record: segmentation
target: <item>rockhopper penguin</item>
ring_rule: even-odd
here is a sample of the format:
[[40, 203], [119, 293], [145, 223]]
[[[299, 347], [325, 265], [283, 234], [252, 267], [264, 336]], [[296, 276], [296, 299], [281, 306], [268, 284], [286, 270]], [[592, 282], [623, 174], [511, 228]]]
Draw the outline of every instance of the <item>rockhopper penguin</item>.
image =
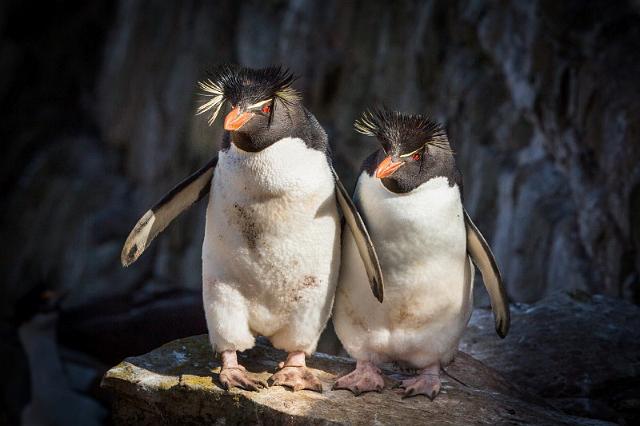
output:
[[209, 121], [211, 125], [226, 101], [232, 106], [224, 121], [225, 135], [218, 156], [175, 188], [142, 217], [129, 236], [122, 253], [123, 265], [132, 264], [158, 233], [181, 212], [210, 192], [202, 257], [204, 307], [211, 343], [215, 351], [221, 353], [222, 365], [219, 380], [223, 386], [257, 390], [265, 384], [251, 378], [243, 366], [238, 364], [236, 352], [252, 348], [257, 335], [267, 336], [275, 347], [287, 351], [289, 355], [269, 381], [273, 385], [322, 391], [322, 384], [305, 365], [305, 356], [312, 353], [331, 313], [338, 276], [341, 252], [341, 226], [338, 205], [342, 210], [361, 254], [357, 260], [367, 272], [374, 299], [382, 299], [382, 277], [376, 255], [364, 225], [331, 165], [327, 136], [315, 118], [301, 103], [299, 95], [291, 86], [294, 79], [290, 72], [280, 67], [254, 69], [232, 66], [222, 66], [213, 71], [209, 79], [200, 83], [200, 87], [210, 99], [199, 108], [198, 113], [212, 111]]
[[365, 160], [355, 191], [354, 199], [362, 214], [376, 248], [385, 278], [385, 300], [381, 305], [368, 292], [366, 275], [359, 262], [351, 234], [347, 230], [343, 236], [343, 253], [342, 270], [336, 296], [333, 321], [338, 336], [349, 354], [357, 360], [356, 370], [336, 380], [334, 389], [347, 389], [357, 394], [368, 391], [379, 391], [385, 386], [378, 364], [388, 362], [395, 362], [418, 371], [415, 377], [404, 381], [399, 385], [404, 396], [423, 394], [433, 399], [440, 390], [440, 368], [452, 360], [472, 311], [473, 260], [480, 269], [491, 299], [498, 335], [505, 337], [509, 327], [509, 310], [499, 271], [489, 247], [467, 214], [462, 203], [462, 176], [458, 170], [445, 131], [437, 124], [424, 116], [404, 114], [384, 109], [365, 112], [355, 125], [357, 132], [377, 137], [382, 147]]

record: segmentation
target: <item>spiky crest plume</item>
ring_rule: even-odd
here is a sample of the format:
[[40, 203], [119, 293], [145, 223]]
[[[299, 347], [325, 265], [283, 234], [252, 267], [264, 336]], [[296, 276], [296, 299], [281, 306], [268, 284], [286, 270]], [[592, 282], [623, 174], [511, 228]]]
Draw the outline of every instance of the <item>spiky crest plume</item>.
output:
[[392, 151], [397, 155], [412, 153], [427, 145], [444, 150], [452, 153], [445, 131], [441, 125], [427, 116], [416, 114], [408, 114], [390, 110], [385, 107], [366, 110], [354, 124], [355, 131], [368, 136], [375, 136], [383, 145], [387, 151]]
[[226, 64], [217, 67], [210, 71], [207, 79], [198, 83], [203, 95], [211, 99], [197, 108], [197, 115], [212, 111], [211, 115], [208, 120], [209, 125], [212, 125], [226, 100], [235, 106], [247, 106], [268, 99], [280, 100], [285, 105], [294, 103], [300, 100], [300, 94], [290, 86], [296, 78], [288, 69], [280, 66], [275, 66], [259, 69], [254, 69], [233, 65]]

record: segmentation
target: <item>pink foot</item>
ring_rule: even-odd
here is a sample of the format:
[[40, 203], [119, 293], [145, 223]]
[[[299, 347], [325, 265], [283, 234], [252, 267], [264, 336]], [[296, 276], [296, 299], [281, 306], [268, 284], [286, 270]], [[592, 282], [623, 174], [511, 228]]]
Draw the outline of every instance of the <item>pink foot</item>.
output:
[[419, 371], [417, 376], [409, 379], [403, 380], [399, 386], [403, 390], [401, 391], [403, 398], [412, 397], [418, 395], [424, 395], [432, 400], [436, 397], [440, 390], [441, 384], [439, 373], [439, 364], [425, 368]]
[[254, 380], [248, 377], [247, 373], [245, 368], [237, 363], [237, 356], [235, 351], [224, 351], [222, 354], [222, 367], [219, 375], [219, 379], [223, 387], [227, 390], [236, 387], [250, 391], [257, 391], [262, 388], [268, 386], [262, 381], [258, 380]]
[[284, 386], [296, 391], [305, 389], [320, 392], [323, 390], [322, 385], [318, 378], [306, 367], [305, 360], [305, 356], [304, 352], [293, 352], [288, 355], [287, 361], [279, 364], [280, 370], [272, 375], [268, 381], [271, 386]]
[[384, 387], [384, 380], [381, 374], [381, 370], [372, 363], [368, 361], [357, 361], [356, 368], [355, 370], [348, 374], [339, 378], [335, 383], [333, 387], [334, 390], [341, 389], [349, 390], [357, 396], [361, 394], [361, 393], [373, 391], [380, 392]]

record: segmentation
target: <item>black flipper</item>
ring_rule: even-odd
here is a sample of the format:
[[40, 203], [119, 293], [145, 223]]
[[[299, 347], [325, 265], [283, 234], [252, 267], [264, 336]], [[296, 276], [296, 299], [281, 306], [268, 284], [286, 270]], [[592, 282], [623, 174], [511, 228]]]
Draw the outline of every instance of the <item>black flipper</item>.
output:
[[469, 216], [465, 208], [464, 212], [467, 236], [467, 250], [473, 261], [480, 270], [482, 275], [484, 284], [489, 294], [492, 308], [494, 314], [495, 326], [498, 335], [502, 338], [506, 337], [510, 326], [510, 313], [507, 296], [503, 283], [502, 278], [494, 257], [488, 244]]
[[140, 218], [130, 233], [124, 245], [121, 255], [122, 265], [126, 267], [136, 261], [157, 235], [161, 232], [181, 213], [209, 193], [212, 178], [218, 159], [217, 155], [200, 169], [182, 181], [170, 191], [157, 203]]
[[345, 218], [345, 220], [351, 231], [354, 238], [361, 258], [364, 264], [366, 272], [370, 282], [371, 289], [375, 297], [381, 302], [383, 301], [384, 291], [384, 286], [381, 268], [379, 262], [374, 246], [363, 221], [355, 205], [340, 180], [335, 170], [331, 167], [335, 180], [337, 200]]

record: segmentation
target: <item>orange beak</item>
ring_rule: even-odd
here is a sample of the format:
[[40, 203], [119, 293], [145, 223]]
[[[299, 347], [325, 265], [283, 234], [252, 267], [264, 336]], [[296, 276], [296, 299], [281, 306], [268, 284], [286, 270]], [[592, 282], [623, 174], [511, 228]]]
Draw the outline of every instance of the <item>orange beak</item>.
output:
[[224, 123], [224, 129], [230, 131], [237, 131], [255, 115], [251, 112], [246, 112], [240, 113], [237, 107], [229, 112], [225, 118]]
[[376, 169], [375, 174], [376, 177], [381, 179], [390, 176], [402, 166], [405, 164], [401, 161], [397, 162], [394, 162], [391, 157], [392, 156], [387, 156], [379, 165]]

